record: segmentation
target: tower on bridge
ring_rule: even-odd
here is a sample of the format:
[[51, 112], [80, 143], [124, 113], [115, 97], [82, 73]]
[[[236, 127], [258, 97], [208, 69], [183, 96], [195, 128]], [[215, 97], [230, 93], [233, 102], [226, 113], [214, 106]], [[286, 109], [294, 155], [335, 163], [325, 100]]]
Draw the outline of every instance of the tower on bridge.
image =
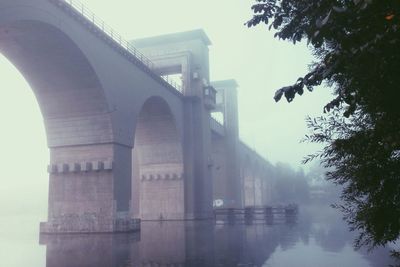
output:
[[225, 207], [238, 207], [242, 206], [242, 194], [240, 188], [241, 187], [238, 151], [239, 139], [237, 89], [238, 85], [235, 80], [223, 80], [212, 82], [212, 86], [216, 89], [217, 93], [216, 98], [216, 108], [211, 111], [211, 115], [215, 121], [223, 126], [223, 135], [217, 131], [213, 131], [212, 138], [213, 160], [213, 181], [214, 201], [221, 200]]
[[[210, 85], [209, 76], [209, 51], [208, 47], [211, 43], [209, 39], [203, 30], [188, 31], [134, 40], [130, 43], [133, 45], [154, 63], [153, 71], [168, 80], [175, 79], [174, 83], [183, 95], [184, 133], [180, 138], [182, 142], [182, 178], [175, 181], [166, 181], [154, 179], [150, 181], [141, 178], [151, 164], [145, 163], [143, 158], [146, 150], [151, 146], [155, 150], [163, 150], [156, 140], [141, 142], [136, 135], [137, 143], [134, 148], [133, 185], [137, 193], [134, 197], [133, 213], [143, 220], [166, 219], [202, 219], [211, 217], [212, 201], [212, 180], [211, 153], [210, 110], [215, 107], [215, 89]], [[175, 152], [168, 152], [163, 164], [158, 167], [168, 169], [170, 165], [170, 160], [174, 158]], [[158, 139], [165, 139], [165, 135], [161, 135]], [[161, 128], [158, 133], [163, 133]]]

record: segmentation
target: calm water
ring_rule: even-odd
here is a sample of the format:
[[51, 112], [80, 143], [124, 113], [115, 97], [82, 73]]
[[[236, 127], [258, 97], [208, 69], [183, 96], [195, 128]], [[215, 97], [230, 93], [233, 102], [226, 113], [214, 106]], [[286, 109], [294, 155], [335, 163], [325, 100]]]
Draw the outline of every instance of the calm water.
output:
[[351, 245], [353, 236], [348, 231], [335, 212], [320, 212], [303, 209], [297, 223], [266, 225], [261, 224], [249, 225], [222, 225], [205, 222], [191, 223], [174, 222], [162, 223], [143, 223], [141, 233], [128, 234], [39, 236], [37, 223], [26, 217], [0, 219], [0, 266], [9, 267], [43, 266], [54, 267], [107, 267], [150, 266], [210, 266], [233, 267], [237, 266], [290, 267], [294, 266], [315, 267], [331, 266], [336, 267], [347, 267], [388, 266], [390, 262], [387, 249], [378, 249], [372, 255], [364, 251], [354, 251]]

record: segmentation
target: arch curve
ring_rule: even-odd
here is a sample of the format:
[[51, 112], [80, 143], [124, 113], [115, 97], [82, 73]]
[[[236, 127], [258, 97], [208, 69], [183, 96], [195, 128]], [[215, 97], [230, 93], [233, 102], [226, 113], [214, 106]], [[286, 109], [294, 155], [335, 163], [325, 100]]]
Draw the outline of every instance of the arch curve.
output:
[[50, 167], [48, 222], [41, 224], [41, 231], [50, 233], [59, 232], [114, 232], [116, 212], [123, 209], [125, 200], [114, 199], [114, 171], [111, 164], [114, 159], [113, 133], [108, 104], [102, 85], [90, 61], [74, 38], [55, 24], [50, 23], [54, 18], [46, 12], [33, 8], [29, 11], [27, 6], [16, 6], [13, 9], [14, 19], [3, 15], [7, 9], [4, 2], [0, 6], [0, 51], [21, 73], [32, 89], [38, 102], [44, 121], [48, 146], [50, 150]]
[[[33, 90], [40, 107], [45, 123], [48, 142], [49, 147], [106, 142], [112, 141], [111, 121], [108, 113], [108, 106], [101, 83], [89, 61], [74, 41], [58, 28], [44, 22], [32, 20], [18, 20], [0, 25], [0, 51], [22, 74]], [[73, 129], [79, 125], [79, 133]]]
[[139, 215], [142, 220], [169, 220], [184, 219], [184, 183], [182, 142], [177, 129], [175, 119], [168, 104], [163, 98], [156, 96], [152, 96], [146, 100], [143, 105], [136, 124], [135, 137], [133, 153], [133, 196], [138, 196], [135, 213]]

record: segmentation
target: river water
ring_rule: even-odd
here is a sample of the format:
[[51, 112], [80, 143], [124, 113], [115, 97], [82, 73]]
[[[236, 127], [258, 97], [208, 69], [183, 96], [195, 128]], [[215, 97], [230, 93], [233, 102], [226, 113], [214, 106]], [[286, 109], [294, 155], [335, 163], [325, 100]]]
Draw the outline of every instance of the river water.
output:
[[381, 248], [369, 254], [366, 250], [355, 251], [352, 247], [353, 234], [348, 232], [338, 213], [325, 209], [317, 209], [301, 208], [297, 222], [286, 223], [278, 222], [268, 225], [259, 223], [250, 225], [239, 224], [229, 225], [210, 222], [143, 222], [141, 231], [137, 233], [125, 234], [39, 236], [38, 231], [38, 220], [24, 216], [0, 218], [0, 266], [9, 267], [43, 266], [54, 267], [84, 267], [175, 266], [195, 267], [208, 266], [233, 267], [237, 266], [280, 267], [302, 266], [307, 267], [381, 267], [390, 265], [389, 249]]

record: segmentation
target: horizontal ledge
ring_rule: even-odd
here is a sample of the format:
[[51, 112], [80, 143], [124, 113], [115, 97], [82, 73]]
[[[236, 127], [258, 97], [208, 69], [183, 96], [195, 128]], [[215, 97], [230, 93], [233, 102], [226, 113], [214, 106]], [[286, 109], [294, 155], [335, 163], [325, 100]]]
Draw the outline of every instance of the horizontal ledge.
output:
[[87, 161], [89, 162], [69, 163], [57, 163], [48, 165], [48, 173], [54, 174], [61, 173], [74, 173], [81, 172], [102, 171], [110, 171], [113, 169], [113, 165], [114, 165], [113, 161]]
[[179, 180], [183, 179], [183, 173], [166, 173], [162, 174], [158, 173], [154, 174], [150, 174], [146, 173], [148, 174], [141, 174], [141, 176], [140, 176], [142, 181], [148, 181], [167, 180]]

